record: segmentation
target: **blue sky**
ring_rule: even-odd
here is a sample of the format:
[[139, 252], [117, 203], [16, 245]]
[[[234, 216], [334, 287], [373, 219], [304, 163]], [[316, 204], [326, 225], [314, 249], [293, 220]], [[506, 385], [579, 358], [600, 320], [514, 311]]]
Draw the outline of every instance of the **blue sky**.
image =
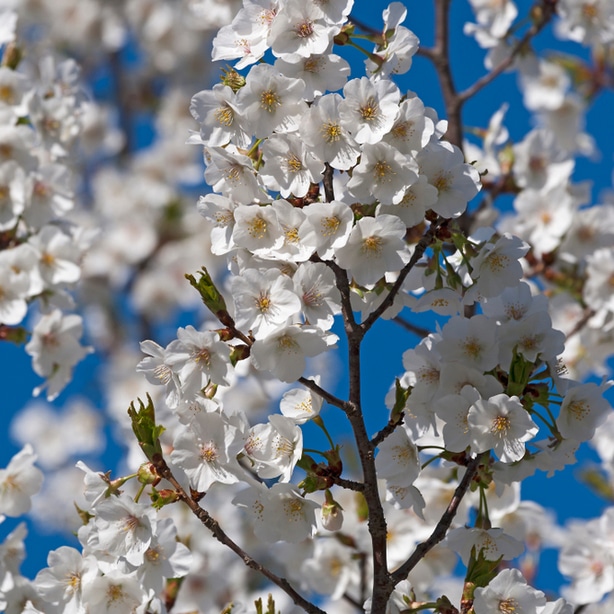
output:
[[[364, 406], [370, 409], [369, 423], [373, 431], [379, 428], [387, 415], [383, 398], [395, 376], [402, 373], [401, 357], [404, 350], [415, 345], [419, 340], [393, 323], [385, 322], [373, 330], [366, 340], [364, 370], [367, 375], [364, 392]], [[588, 518], [600, 514], [605, 504], [587, 489], [574, 482], [575, 467], [548, 479], [541, 475], [527, 481], [523, 488], [523, 495], [555, 510], [559, 523], [574, 517]], [[530, 114], [524, 109], [515, 74], [504, 74], [467, 104], [463, 117], [466, 126], [485, 127], [491, 115], [505, 102], [511, 106], [505, 121], [513, 139], [520, 139], [532, 126]], [[0, 365], [9, 385], [3, 393], [4, 427], [1, 435], [0, 466], [4, 466], [18, 448], [8, 437], [7, 430], [12, 416], [29, 401], [32, 388], [40, 382], [31, 371], [30, 360], [23, 350], [4, 343], [0, 348]], [[613, 101], [611, 91], [598, 97], [587, 118], [587, 131], [595, 135], [600, 153], [599, 160], [579, 160], [574, 178], [577, 182], [590, 178], [593, 182], [593, 203], [603, 190], [611, 187], [613, 154], [611, 110]], [[465, 1], [452, 2], [452, 69], [460, 90], [485, 73], [482, 61], [483, 52], [475, 42], [462, 34], [462, 24], [473, 17]], [[429, 62], [421, 57], [416, 57], [411, 71], [397, 79], [401, 90], [414, 90], [427, 105], [436, 108], [442, 118], [445, 114], [435, 74]], [[30, 526], [31, 535], [27, 542], [28, 560], [22, 570], [31, 577], [45, 563], [46, 551], [65, 542], [65, 538], [47, 537]], [[409, 14], [405, 24], [417, 34], [424, 45], [432, 45], [432, 3], [406, 0]], [[96, 380], [97, 358], [87, 359], [75, 372], [75, 381], [57, 400], [60, 407], [72, 393], [87, 393], [99, 398], [99, 384]], [[384, 3], [357, 0], [354, 12], [360, 20], [374, 26], [379, 26]], [[554, 590], [560, 581], [553, 557], [549, 555], [538, 577], [538, 588]], [[575, 44], [563, 44], [546, 31], [537, 40], [535, 46], [539, 49], [557, 48], [586, 57], [586, 50]], [[350, 50], [354, 75], [361, 76], [363, 58], [356, 51]], [[518, 2], [520, 15], [526, 14], [531, 2]], [[325, 413], [326, 423], [335, 422], [334, 408]], [[580, 459], [589, 460], [595, 457], [585, 448], [579, 455]], [[0, 527], [0, 537], [4, 536], [8, 527], [15, 525], [10, 521]], [[104, 457], [110, 466], [113, 462], [114, 451]]]

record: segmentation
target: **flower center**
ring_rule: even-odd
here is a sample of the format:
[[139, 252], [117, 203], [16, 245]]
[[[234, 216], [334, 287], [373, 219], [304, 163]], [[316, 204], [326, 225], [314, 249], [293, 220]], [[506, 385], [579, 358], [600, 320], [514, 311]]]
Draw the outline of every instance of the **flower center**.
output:
[[518, 612], [518, 605], [519, 605], [517, 600], [513, 598], [509, 598], [499, 602], [498, 609], [503, 614], [513, 614]]
[[156, 550], [152, 548], [149, 548], [145, 553], [145, 558], [149, 561], [153, 563], [156, 563], [160, 558], [160, 553]]
[[391, 166], [388, 162], [384, 161], [379, 161], [374, 164], [373, 172], [375, 176], [376, 182], [386, 181], [390, 181], [390, 176], [395, 174], [392, 170]]
[[299, 157], [294, 154], [290, 154], [286, 160], [286, 165], [289, 172], [295, 173], [300, 171], [304, 168], [302, 162]]
[[53, 255], [47, 252], [43, 252], [41, 256], [41, 261], [44, 266], [53, 267], [55, 264], [56, 259]]
[[214, 116], [217, 122], [222, 125], [227, 126], [231, 126], [234, 120], [234, 113], [232, 109], [228, 106], [224, 106], [219, 108], [215, 110]]
[[262, 294], [257, 298], [255, 299], [258, 310], [263, 314], [269, 312], [271, 307], [272, 302], [267, 294]]
[[221, 227], [226, 227], [232, 222], [234, 218], [232, 212], [228, 211], [229, 212], [219, 212], [215, 214], [216, 224]]
[[450, 187], [452, 182], [449, 173], [442, 173], [438, 175], [433, 184], [434, 187], [437, 188], [439, 192], [443, 192], [447, 191]]
[[198, 364], [203, 363], [206, 367], [210, 366], [211, 362], [211, 354], [209, 350], [205, 348], [199, 348], [192, 353], [191, 357], [194, 362]]
[[172, 375], [172, 370], [168, 366], [164, 364], [159, 364], [161, 365], [156, 366], [153, 372], [155, 377], [163, 384], [166, 384], [171, 381]]
[[213, 442], [208, 442], [200, 445], [200, 455], [201, 459], [205, 462], [210, 463], [214, 462], [219, 457], [217, 448]]
[[362, 245], [362, 252], [371, 255], [379, 255], [382, 250], [384, 242], [382, 237], [376, 235], [365, 238]]
[[587, 20], [596, 20], [598, 17], [598, 10], [595, 4], [589, 3], [584, 3], [581, 8], [582, 14]]
[[368, 123], [374, 122], [378, 118], [379, 114], [379, 107], [377, 103], [374, 98], [370, 97], [366, 102], [366, 104], [359, 108], [359, 112], [363, 120]]
[[322, 68], [323, 60], [321, 57], [317, 57], [313, 56], [305, 60], [303, 65], [303, 69], [305, 72], [318, 73]]
[[589, 242], [593, 240], [595, 236], [596, 232], [594, 228], [590, 226], [585, 225], [578, 227], [577, 234], [578, 240], [582, 242]]
[[322, 218], [320, 223], [322, 235], [326, 237], [333, 235], [337, 232], [341, 222], [335, 215], [331, 217], [326, 217]]
[[302, 296], [303, 302], [307, 305], [311, 307], [316, 307], [321, 306], [323, 302], [322, 299], [322, 294], [315, 288], [311, 288], [305, 292]]
[[248, 231], [251, 236], [258, 239], [262, 239], [266, 236], [267, 228], [267, 222], [259, 215], [251, 220], [248, 227]]
[[284, 335], [279, 338], [278, 343], [278, 347], [283, 351], [287, 353], [291, 352], [294, 353], [298, 353], [300, 349], [299, 345], [292, 336], [288, 335]]
[[239, 164], [233, 164], [227, 168], [225, 175], [226, 180], [232, 183], [235, 183], [239, 181], [242, 174], [242, 170], [243, 170]]
[[298, 520], [302, 517], [303, 513], [303, 503], [299, 500], [294, 498], [284, 502], [284, 507], [286, 514], [287, 518], [294, 521]]
[[306, 20], [308, 21], [303, 22], [295, 27], [295, 31], [298, 38], [308, 38], [313, 34], [314, 30], [312, 21]]
[[121, 585], [117, 585], [113, 584], [108, 587], [106, 593], [108, 600], [108, 604], [119, 601], [123, 600], [124, 596], [124, 593]]
[[404, 140], [413, 135], [415, 131], [413, 122], [407, 121], [396, 123], [393, 127], [391, 131], [392, 136], [395, 138]]
[[11, 86], [7, 85], [2, 85], [0, 88], [0, 99], [9, 105], [14, 104], [15, 100], [15, 94], [14, 90]]
[[473, 338], [469, 338], [464, 342], [463, 347], [464, 350], [467, 355], [473, 358], [478, 358], [482, 351], [482, 347], [478, 341]]
[[[511, 422], [509, 417], [500, 415], [495, 417], [493, 421], [490, 429], [492, 433], [500, 437], [505, 435], [511, 427]], [[509, 610], [512, 612], [515, 610]]]
[[328, 122], [322, 126], [322, 132], [324, 140], [328, 143], [331, 143], [339, 141], [342, 133], [340, 125], [338, 123]]
[[546, 162], [543, 157], [537, 156], [532, 156], [529, 161], [528, 165], [530, 170], [533, 172], [541, 172], [545, 170], [546, 166]]
[[277, 93], [272, 90], [267, 90], [262, 93], [260, 99], [261, 103], [261, 107], [270, 113], [274, 112], [281, 104], [281, 100], [277, 94]]
[[586, 401], [578, 400], [574, 401], [567, 406], [567, 411], [572, 414], [576, 419], [581, 420], [587, 416], [590, 411], [590, 406]]
[[500, 272], [505, 269], [509, 261], [508, 257], [502, 254], [498, 253], [492, 253], [486, 258], [486, 263], [489, 269], [493, 272]]
[[284, 234], [286, 242], [292, 244], [299, 244], [299, 237], [298, 228], [294, 227], [286, 229]]

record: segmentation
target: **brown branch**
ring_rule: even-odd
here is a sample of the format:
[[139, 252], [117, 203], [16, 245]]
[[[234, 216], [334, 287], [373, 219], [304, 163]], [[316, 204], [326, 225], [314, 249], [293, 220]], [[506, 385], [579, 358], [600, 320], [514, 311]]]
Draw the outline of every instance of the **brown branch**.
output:
[[301, 376], [298, 381], [307, 388], [325, 400], [330, 404], [344, 411], [347, 411], [347, 402], [340, 399], [319, 386], [315, 381]]
[[428, 246], [433, 242], [436, 237], [437, 231], [441, 225], [445, 220], [439, 217], [429, 228], [417, 244], [409, 261], [401, 271], [395, 283], [382, 303], [362, 322], [361, 326], [365, 332], [369, 330], [375, 322], [393, 303], [394, 299], [400, 290], [407, 276], [420, 259], [424, 254]]
[[363, 31], [373, 36], [381, 36], [381, 32], [369, 25], [362, 21], [357, 19], [354, 15], [350, 14], [349, 21]]
[[363, 483], [334, 476], [330, 476], [330, 477], [334, 484], [346, 489], [356, 492], [364, 492], [365, 486]]
[[348, 603], [358, 610], [360, 612], [364, 612], [364, 609], [362, 604], [356, 599], [347, 593], [344, 593], [343, 597], [342, 598]]
[[391, 418], [387, 424], [371, 439], [371, 444], [374, 448], [384, 441], [387, 437], [393, 433], [402, 421], [403, 416], [402, 415], [396, 418]]
[[333, 178], [334, 170], [329, 163], [325, 163], [325, 170], [322, 176], [323, 177], [322, 181], [327, 202], [331, 202], [335, 200], [334, 190], [333, 183]]
[[262, 564], [257, 561], [248, 554], [224, 532], [217, 521], [190, 496], [185, 491], [172, 473], [165, 460], [157, 454], [152, 460], [159, 475], [170, 483], [176, 491], [182, 501], [189, 507], [192, 512], [211, 533], [220, 542], [238, 555], [248, 567], [260, 573], [286, 593], [293, 601], [297, 605], [309, 614], [326, 614], [325, 612], [301, 596], [286, 579], [278, 576]]
[[[347, 415], [351, 425], [363, 473], [364, 490], [363, 494], [368, 510], [368, 528], [371, 539], [373, 558], [373, 573], [372, 612], [384, 612], [390, 595], [394, 587], [390, 581], [387, 562], [387, 525], [379, 492], [374, 450], [370, 443], [366, 427], [361, 401], [361, 343], [365, 333], [362, 326], [346, 322], [348, 343], [349, 399]], [[349, 285], [345, 291], [349, 294]]]
[[446, 136], [448, 141], [462, 149], [463, 138], [461, 112], [462, 103], [460, 102], [454, 82], [450, 66], [449, 39], [449, 10], [451, 0], [435, 0], [435, 44], [428, 54], [423, 54], [431, 59], [438, 76], [446, 110], [448, 125]]
[[391, 578], [395, 586], [400, 582], [406, 578], [411, 571], [426, 555], [431, 549], [444, 539], [456, 514], [462, 500], [467, 492], [472, 481], [485, 454], [479, 454], [467, 464], [465, 473], [454, 494], [447, 508], [443, 514], [434, 530], [426, 541], [418, 544], [411, 556], [396, 570], [391, 574]]
[[568, 339], [573, 336], [581, 332], [588, 322], [595, 314], [595, 310], [590, 308], [586, 308], [581, 319], [576, 323], [571, 331], [567, 334], [566, 339]]
[[350, 297], [351, 292], [346, 271], [340, 267], [334, 261], [315, 259], [312, 256], [312, 261], [323, 262], [332, 270], [335, 275], [336, 281], [336, 285], [340, 292], [341, 298], [341, 303], [342, 315], [344, 322], [346, 333], [350, 334], [357, 326], [352, 307]]
[[421, 338], [426, 337], [431, 334], [431, 331], [425, 328], [417, 326], [411, 322], [400, 316], [397, 316], [392, 319], [392, 321], [398, 324], [405, 329], [410, 332]]
[[460, 106], [465, 102], [490, 83], [508, 68], [512, 66], [516, 58], [534, 37], [538, 35], [549, 22], [555, 13], [556, 0], [552, 1], [545, 0], [537, 4], [541, 9], [541, 15], [525, 33], [523, 37], [518, 41], [508, 56], [503, 60], [489, 73], [480, 78], [472, 85], [457, 95]]
[[349, 390], [348, 401], [345, 406], [345, 411], [351, 426], [363, 474], [363, 494], [368, 510], [368, 525], [373, 555], [373, 569], [372, 612], [383, 612], [394, 587], [390, 581], [387, 563], [387, 524], [379, 492], [374, 450], [367, 432], [362, 406], [361, 395], [361, 344], [367, 329], [355, 321], [350, 299], [351, 289], [346, 271], [331, 261], [324, 261], [335, 273], [337, 287], [340, 291], [343, 322], [348, 344], [348, 366]]

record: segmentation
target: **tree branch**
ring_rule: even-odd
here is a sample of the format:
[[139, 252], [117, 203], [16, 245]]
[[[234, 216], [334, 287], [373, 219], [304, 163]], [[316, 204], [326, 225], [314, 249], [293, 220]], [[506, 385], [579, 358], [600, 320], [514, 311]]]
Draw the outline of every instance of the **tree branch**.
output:
[[341, 303], [342, 315], [346, 331], [348, 335], [356, 328], [357, 324], [354, 316], [350, 298], [351, 291], [349, 286], [349, 282], [346, 271], [337, 265], [334, 261], [326, 260], [323, 261], [318, 258], [312, 260], [319, 262], [323, 262], [332, 270], [335, 275], [336, 281], [336, 285], [340, 292], [341, 296]]
[[437, 72], [444, 101], [448, 122], [448, 128], [446, 134], [446, 139], [453, 144], [462, 149], [463, 138], [461, 112], [462, 104], [459, 99], [454, 83], [450, 65], [449, 40], [449, 10], [451, 0], [435, 0], [435, 45], [425, 57], [430, 57]]
[[334, 484], [346, 489], [356, 492], [364, 492], [366, 486], [361, 482], [345, 479], [340, 477], [330, 476]]
[[480, 78], [472, 85], [462, 92], [458, 93], [458, 99], [460, 106], [489, 84], [508, 68], [512, 66], [516, 58], [519, 54], [535, 36], [539, 34], [551, 19], [555, 12], [556, 1], [552, 2], [547, 0], [538, 4], [542, 8], [541, 16], [525, 33], [523, 37], [519, 40], [513, 48], [508, 57], [503, 60], [489, 73]]
[[325, 170], [322, 176], [323, 177], [322, 181], [327, 202], [331, 202], [335, 200], [334, 190], [333, 183], [333, 178], [334, 170], [327, 161], [325, 164]]
[[464, 476], [455, 491], [450, 503], [432, 533], [426, 541], [418, 544], [411, 556], [395, 571], [390, 575], [395, 586], [407, 577], [410, 572], [425, 556], [432, 548], [444, 539], [456, 514], [461, 502], [468, 490], [471, 483], [485, 454], [479, 454], [468, 463]]
[[[301, 376], [298, 381], [313, 392], [320, 396], [330, 404], [339, 408], [346, 412], [347, 409], [347, 402], [340, 399], [327, 391], [320, 386], [313, 380]], [[253, 346], [254, 341], [233, 325], [227, 326], [233, 335], [243, 341], [248, 346]]]
[[371, 445], [375, 448], [381, 443], [390, 435], [391, 435], [402, 422], [402, 416], [398, 417], [400, 418], [394, 419], [391, 418], [384, 428], [383, 428], [373, 437], [371, 441]]
[[287, 594], [295, 604], [309, 614], [326, 614], [325, 612], [301, 596], [286, 579], [275, 574], [248, 554], [224, 532], [217, 521], [190, 496], [185, 491], [181, 485], [176, 479], [164, 459], [157, 455], [152, 459], [159, 475], [170, 483], [176, 491], [182, 501], [189, 507], [192, 512], [211, 533], [221, 543], [237, 554], [247, 566], [263, 575]]
[[400, 290], [405, 279], [410, 272], [424, 254], [428, 246], [434, 241], [438, 228], [446, 221], [442, 218], [438, 218], [429, 228], [416, 246], [412, 255], [409, 261], [401, 271], [395, 283], [384, 300], [366, 319], [361, 325], [364, 331], [368, 331], [379, 318], [393, 303], [395, 297]]
[[301, 376], [298, 381], [307, 388], [325, 400], [330, 404], [344, 411], [347, 411], [347, 402], [340, 399], [319, 386], [315, 381]]
[[392, 321], [398, 324], [405, 329], [410, 332], [421, 338], [426, 337], [431, 334], [431, 331], [425, 328], [417, 326], [411, 322], [400, 316], [397, 316], [392, 319]]

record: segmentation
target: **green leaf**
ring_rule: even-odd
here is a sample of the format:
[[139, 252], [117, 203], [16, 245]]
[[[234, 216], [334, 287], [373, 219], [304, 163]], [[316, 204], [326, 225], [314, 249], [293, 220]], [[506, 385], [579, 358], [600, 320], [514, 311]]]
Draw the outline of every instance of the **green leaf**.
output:
[[21, 345], [25, 344], [28, 338], [28, 331], [23, 327], [9, 327], [9, 326], [0, 324], [0, 341], [8, 341], [17, 345]]
[[148, 459], [153, 462], [155, 456], [162, 457], [162, 450], [159, 438], [161, 434], [165, 429], [163, 426], [155, 424], [155, 412], [153, 403], [151, 397], [147, 393], [147, 406], [138, 398], [139, 407], [137, 411], [133, 401], [128, 410], [128, 415], [130, 416], [133, 430], [141, 448]]
[[502, 556], [495, 560], [487, 560], [481, 549], [477, 555], [475, 545], [472, 549], [467, 571], [465, 582], [473, 585], [476, 587], [484, 587], [488, 585], [493, 578], [497, 575], [499, 565], [502, 560]]
[[516, 349], [514, 349], [512, 361], [509, 372], [509, 379], [506, 392], [510, 396], [516, 396], [520, 397], [523, 393], [530, 379], [535, 367], [534, 363], [526, 360], [522, 354], [518, 353]]
[[400, 420], [401, 416], [403, 415], [407, 400], [410, 395], [412, 388], [410, 387], [406, 389], [401, 385], [399, 378], [395, 378], [395, 402], [391, 414], [391, 420]]
[[225, 300], [215, 285], [205, 266], [197, 273], [201, 276], [197, 281], [194, 276], [186, 273], [185, 277], [190, 283], [199, 293], [204, 304], [218, 319], [224, 325], [234, 328], [234, 322], [227, 310]]

